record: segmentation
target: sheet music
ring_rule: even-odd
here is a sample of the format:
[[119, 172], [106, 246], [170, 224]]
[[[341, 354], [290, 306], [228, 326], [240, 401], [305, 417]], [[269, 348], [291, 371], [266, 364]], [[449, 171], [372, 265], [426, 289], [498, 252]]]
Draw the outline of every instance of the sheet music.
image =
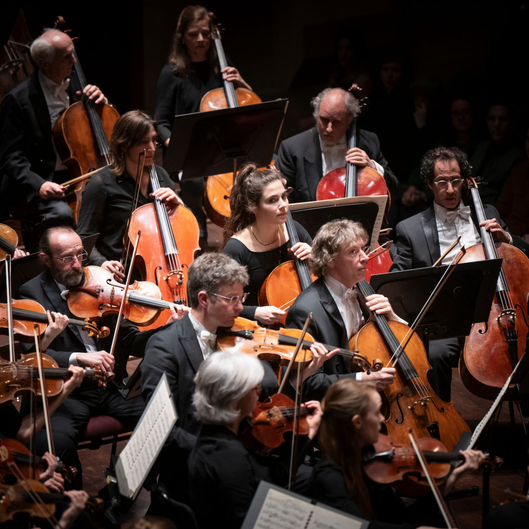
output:
[[147, 475], [154, 463], [177, 419], [177, 414], [165, 373], [164, 373], [149, 403], [124, 450], [120, 453], [116, 467], [116, 473], [120, 494], [131, 499], [138, 493]]
[[342, 514], [297, 498], [290, 494], [270, 488], [253, 528], [258, 529], [358, 529], [363, 527], [363, 522]]

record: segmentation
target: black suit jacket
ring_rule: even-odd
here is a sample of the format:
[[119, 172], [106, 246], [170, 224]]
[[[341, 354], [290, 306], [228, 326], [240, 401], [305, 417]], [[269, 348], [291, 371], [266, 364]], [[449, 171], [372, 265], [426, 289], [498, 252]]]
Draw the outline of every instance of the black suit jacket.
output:
[[[129, 355], [142, 357], [148, 340], [158, 329], [140, 332], [137, 327], [126, 321], [121, 323], [115, 355], [115, 364], [114, 371], [116, 376], [115, 381], [119, 385], [123, 378], [127, 376], [126, 363]], [[59, 288], [47, 270], [21, 286], [18, 296], [23, 299], [31, 299], [37, 301], [47, 310], [59, 312], [71, 318], [75, 318], [70, 312], [66, 301], [62, 298]], [[62, 333], [55, 338], [46, 351], [46, 353], [55, 359], [60, 367], [69, 367], [69, 358], [72, 352], [85, 352], [86, 349], [78, 327], [70, 324]], [[112, 331], [107, 339], [95, 340], [99, 350], [110, 350], [113, 333]], [[113, 330], [116, 323], [116, 316], [104, 319], [106, 326]], [[31, 344], [24, 344], [27, 353], [34, 348]]]
[[[313, 128], [285, 140], [281, 143], [275, 165], [287, 179], [288, 186], [293, 187], [294, 191], [289, 198], [293, 202], [315, 201], [317, 186], [323, 176], [322, 161], [322, 154], [317, 129]], [[384, 177], [391, 192], [395, 192], [398, 185], [398, 180], [389, 167], [380, 150], [380, 144], [376, 134], [357, 128], [357, 146], [366, 152], [370, 158], [378, 163], [383, 167], [385, 172]]]
[[[38, 69], [33, 74], [8, 93], [2, 101], [0, 108], [0, 213], [14, 201], [24, 199], [29, 202], [36, 197], [42, 184], [52, 179], [55, 170], [56, 158], [51, 136], [51, 120], [42, 88], [39, 81]], [[78, 81], [73, 71], [68, 92], [71, 104], [76, 100], [75, 87]]]
[[[344, 323], [334, 299], [325, 284], [323, 278], [319, 278], [298, 296], [288, 312], [286, 323], [286, 327], [302, 329], [308, 315], [312, 311], [313, 317], [307, 332], [317, 341], [327, 345], [349, 349], [348, 339]], [[329, 386], [341, 378], [346, 377], [356, 378], [355, 374], [351, 373], [350, 360], [340, 355], [336, 355], [325, 362], [322, 368], [305, 382], [304, 395], [307, 400], [315, 399], [321, 400]], [[369, 311], [361, 301], [360, 305], [366, 321], [369, 317]]]
[[[391, 254], [393, 261], [390, 271], [407, 270], [416, 268], [431, 267], [440, 257], [439, 239], [434, 208], [432, 204], [428, 209], [401, 222], [396, 227], [396, 240], [391, 249]], [[496, 218], [505, 230], [507, 228], [501, 220], [498, 211], [492, 206], [484, 205], [486, 218], [489, 219]], [[471, 208], [474, 223], [479, 231], [479, 225], [473, 208]]]

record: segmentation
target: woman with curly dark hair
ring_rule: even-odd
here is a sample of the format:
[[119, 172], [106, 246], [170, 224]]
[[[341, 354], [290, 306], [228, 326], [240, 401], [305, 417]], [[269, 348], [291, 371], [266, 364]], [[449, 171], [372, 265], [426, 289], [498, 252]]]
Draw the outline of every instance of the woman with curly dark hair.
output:
[[301, 225], [294, 221], [294, 225], [300, 242], [291, 248], [289, 236], [285, 225], [287, 218], [289, 203], [288, 196], [291, 190], [286, 188], [286, 181], [281, 173], [273, 169], [258, 170], [256, 164], [250, 163], [242, 167], [235, 179], [230, 198], [231, 215], [224, 229], [225, 252], [240, 263], [248, 267], [250, 277], [249, 294], [241, 316], [259, 321], [264, 324], [272, 324], [279, 321], [286, 312], [276, 307], [258, 307], [258, 293], [264, 281], [273, 269], [284, 262], [290, 260], [294, 257], [305, 261], [311, 254], [311, 237]]

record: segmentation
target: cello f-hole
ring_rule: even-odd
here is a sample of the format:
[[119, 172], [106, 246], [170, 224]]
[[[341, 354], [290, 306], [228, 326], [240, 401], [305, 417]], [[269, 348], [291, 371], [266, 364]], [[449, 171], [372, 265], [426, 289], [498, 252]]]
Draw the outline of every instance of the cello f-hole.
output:
[[396, 403], [400, 414], [400, 418], [396, 418], [395, 421], [396, 424], [403, 424], [404, 420], [404, 415], [400, 402], [400, 398], [405, 396], [401, 393], [397, 394]]
[[484, 325], [484, 329], [479, 329], [477, 332], [482, 335], [486, 334], [488, 331], [488, 322], [485, 322]]

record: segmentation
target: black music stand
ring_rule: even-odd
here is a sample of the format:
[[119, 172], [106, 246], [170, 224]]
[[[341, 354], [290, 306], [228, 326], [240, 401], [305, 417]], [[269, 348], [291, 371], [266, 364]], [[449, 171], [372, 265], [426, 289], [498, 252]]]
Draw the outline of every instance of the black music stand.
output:
[[175, 116], [172, 129], [171, 140], [164, 159], [164, 167], [170, 173], [183, 171], [181, 179], [204, 177], [235, 171], [241, 163], [252, 161], [261, 166], [267, 166], [270, 162], [276, 146], [285, 116], [288, 103], [287, 98], [263, 103], [213, 111]]
[[[459, 264], [448, 279], [424, 317], [418, 329], [422, 333], [427, 351], [430, 338], [440, 339], [451, 338], [469, 335], [472, 324], [487, 321], [494, 296], [496, 284], [501, 265], [502, 259], [493, 259]], [[382, 294], [388, 298], [394, 311], [411, 325], [446, 269], [446, 266], [407, 270], [371, 276], [370, 284], [377, 293]]]

